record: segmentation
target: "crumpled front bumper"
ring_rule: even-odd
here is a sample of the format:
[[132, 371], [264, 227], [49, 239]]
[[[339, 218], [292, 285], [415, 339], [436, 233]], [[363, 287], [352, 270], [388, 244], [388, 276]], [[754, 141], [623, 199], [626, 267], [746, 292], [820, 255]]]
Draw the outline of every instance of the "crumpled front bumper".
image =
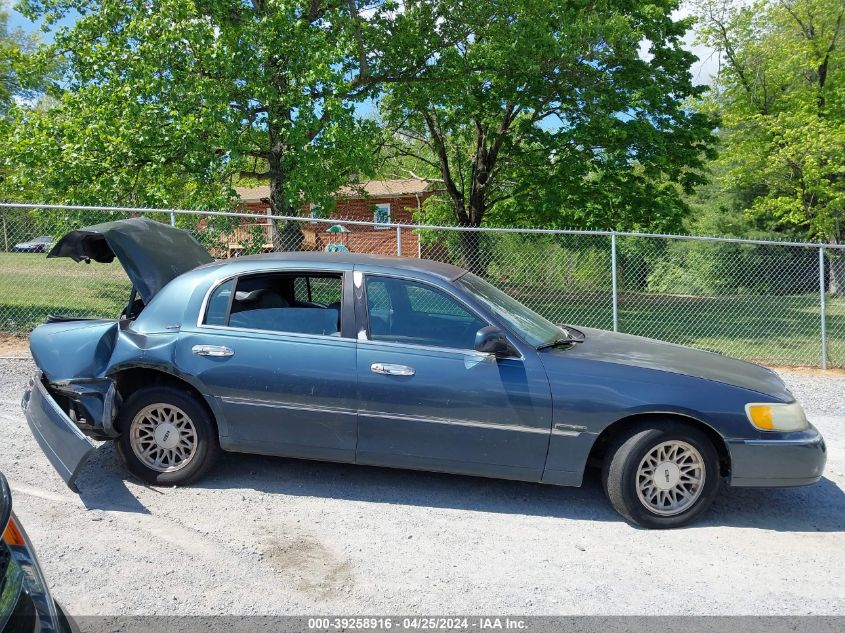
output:
[[823, 437], [811, 424], [808, 429], [799, 432], [776, 434], [781, 437], [761, 439], [728, 439], [727, 444], [730, 453], [731, 465], [730, 485], [738, 487], [783, 487], [807, 485], [817, 482], [822, 476], [826, 460], [826, 447]]
[[75, 481], [80, 468], [88, 459], [96, 448], [93, 442], [87, 437], [82, 432], [58, 404], [43, 384], [41, 372], [38, 372], [25, 392], [21, 404], [33, 435], [50, 462], [73, 492], [78, 492]]

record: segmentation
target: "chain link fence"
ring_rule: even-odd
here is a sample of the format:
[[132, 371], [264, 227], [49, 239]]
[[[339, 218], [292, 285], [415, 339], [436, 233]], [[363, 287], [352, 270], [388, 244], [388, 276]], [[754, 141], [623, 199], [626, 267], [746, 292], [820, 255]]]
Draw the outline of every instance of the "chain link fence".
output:
[[346, 251], [421, 257], [453, 263], [475, 272], [551, 320], [655, 338], [772, 365], [845, 367], [845, 247], [730, 239], [601, 232], [512, 229], [482, 229], [386, 224], [335, 218], [278, 218], [244, 213], [94, 208], [1, 204], [0, 209], [0, 335], [24, 335], [51, 314], [114, 317], [125, 307], [131, 289], [120, 264], [78, 264], [66, 259], [46, 259], [50, 244], [68, 231], [95, 223], [142, 215], [189, 230], [218, 259], [255, 253], [288, 250]]

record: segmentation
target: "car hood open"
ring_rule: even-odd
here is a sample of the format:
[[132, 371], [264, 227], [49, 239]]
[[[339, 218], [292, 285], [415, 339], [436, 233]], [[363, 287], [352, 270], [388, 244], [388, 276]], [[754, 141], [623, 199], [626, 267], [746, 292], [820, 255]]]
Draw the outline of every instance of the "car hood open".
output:
[[214, 261], [208, 251], [187, 232], [143, 217], [103, 223], [75, 230], [62, 237], [49, 252], [47, 257], [69, 257], [76, 261], [110, 263], [117, 257], [144, 303], [148, 303], [156, 293], [174, 278], [201, 265]]

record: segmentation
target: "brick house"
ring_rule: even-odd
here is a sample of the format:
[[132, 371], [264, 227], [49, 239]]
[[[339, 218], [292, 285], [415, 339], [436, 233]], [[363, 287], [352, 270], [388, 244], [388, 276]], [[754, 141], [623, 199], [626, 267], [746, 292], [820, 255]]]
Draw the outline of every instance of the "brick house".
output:
[[[344, 187], [338, 192], [335, 210], [329, 215], [329, 219], [392, 223], [413, 223], [413, 214], [421, 208], [426, 199], [438, 191], [430, 181], [419, 179], [389, 179], [385, 180], [371, 180]], [[330, 233], [325, 230], [332, 224], [324, 219], [320, 222], [303, 223], [302, 228], [305, 239], [303, 247], [310, 250], [325, 250], [329, 244], [339, 244], [354, 252], [385, 254], [398, 254], [397, 231], [389, 226], [346, 225], [348, 233]], [[249, 212], [263, 215], [269, 213], [269, 186], [235, 188], [241, 200], [239, 208]], [[407, 256], [419, 256], [419, 240], [414, 232], [406, 229], [401, 232], [401, 253]], [[270, 222], [259, 222], [267, 236], [266, 250], [273, 250]], [[238, 235], [230, 236], [229, 253], [238, 252]], [[301, 215], [317, 214], [312, 205], [305, 204]], [[242, 225], [241, 230], [248, 231], [250, 223]]]

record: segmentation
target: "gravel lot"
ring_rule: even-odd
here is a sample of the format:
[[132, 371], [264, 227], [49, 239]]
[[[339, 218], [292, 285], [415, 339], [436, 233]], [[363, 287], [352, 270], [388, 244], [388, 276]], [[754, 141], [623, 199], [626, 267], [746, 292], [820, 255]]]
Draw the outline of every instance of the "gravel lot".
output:
[[157, 614], [449, 614], [508, 613], [531, 614], [845, 614], [845, 375], [795, 371], [782, 374], [828, 442], [829, 458], [825, 479], [813, 487], [787, 490], [723, 490], [711, 513], [694, 527], [672, 531], [645, 531], [626, 524], [611, 509], [595, 476], [579, 489], [241, 455], [226, 455], [210, 477], [191, 488], [157, 489], [126, 480], [109, 443], [102, 446], [79, 480], [81, 497], [70, 492], [47, 462], [29, 432], [19, 406], [22, 389], [34, 366], [27, 360], [0, 360], [0, 468], [11, 482], [16, 510], [33, 540], [55, 595], [72, 615]]

